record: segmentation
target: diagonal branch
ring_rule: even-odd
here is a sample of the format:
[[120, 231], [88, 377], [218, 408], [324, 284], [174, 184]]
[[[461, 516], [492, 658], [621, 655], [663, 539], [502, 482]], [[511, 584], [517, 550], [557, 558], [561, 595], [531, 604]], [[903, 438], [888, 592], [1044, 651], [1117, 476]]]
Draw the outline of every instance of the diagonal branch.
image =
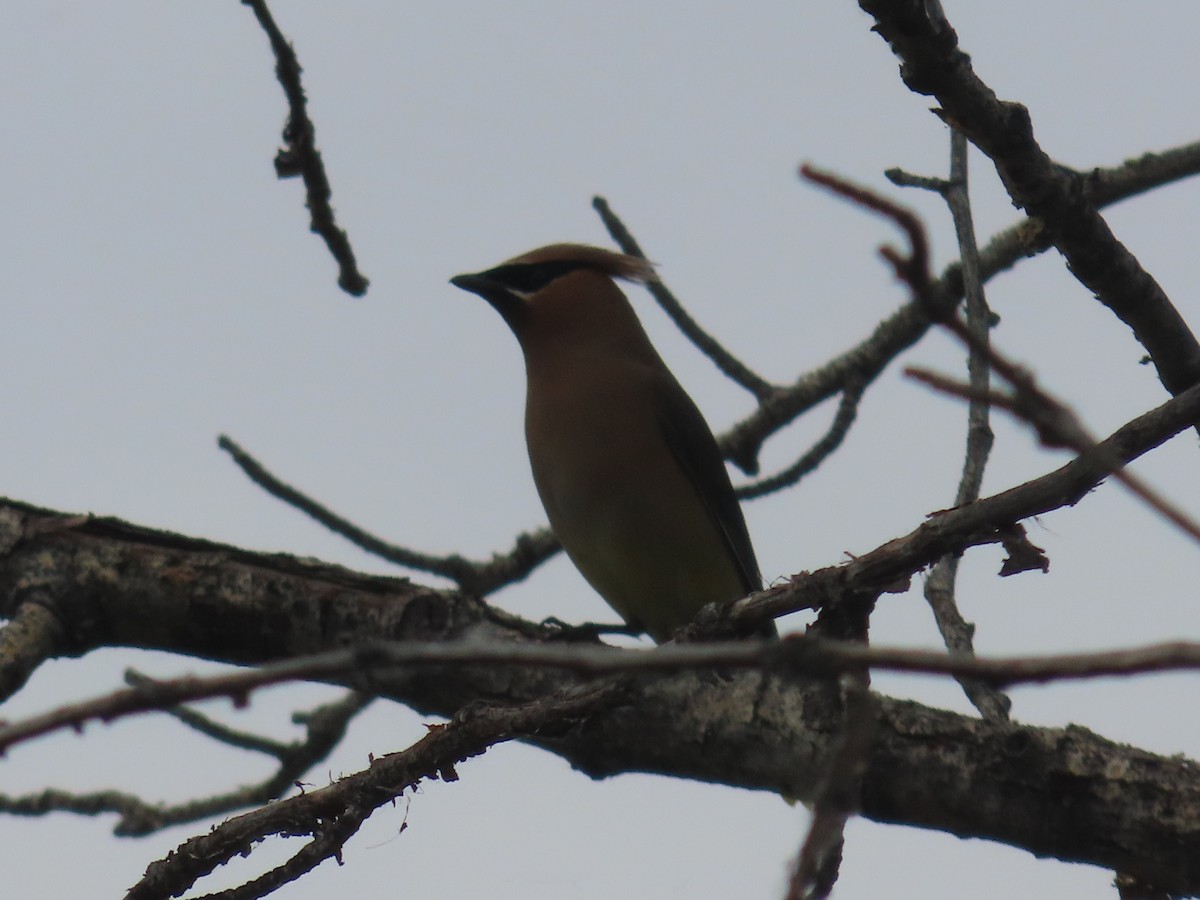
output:
[[1122, 426], [1106, 439], [1057, 470], [971, 504], [933, 514], [918, 528], [838, 567], [831, 567], [792, 577], [788, 583], [735, 603], [735, 615], [746, 617], [743, 624], [836, 601], [849, 586], [862, 591], [873, 585], [891, 588], [941, 557], [982, 543], [1004, 542], [1007, 530], [1014, 522], [1077, 503], [1112, 472], [1113, 465], [1125, 465], [1200, 421], [1200, 384]]
[[[302, 741], [280, 743], [233, 731], [192, 711], [168, 706], [163, 707], [171, 715], [210, 737], [234, 747], [267, 753], [278, 760], [277, 770], [261, 782], [239, 787], [224, 793], [171, 805], [150, 802], [128, 792], [109, 790], [81, 794], [54, 788], [23, 796], [0, 795], [0, 811], [16, 815], [39, 816], [55, 812], [71, 812], [83, 815], [117, 814], [119, 818], [113, 830], [116, 836], [144, 836], [171, 826], [195, 822], [277, 800], [317, 763], [326, 758], [341, 741], [351, 720], [371, 702], [372, 697], [352, 691], [342, 699], [293, 716], [294, 720], [305, 726], [307, 733]], [[141, 693], [163, 694], [161, 683], [137, 675], [132, 682]], [[196, 679], [187, 679], [194, 686]]]
[[1073, 275], [1132, 329], [1149, 354], [1166, 389], [1174, 395], [1200, 381], [1200, 344], [1158, 283], [1115, 236], [1088, 195], [1085, 177], [1054, 162], [1036, 142], [1028, 110], [1019, 103], [1003, 101], [977, 76], [938, 4], [915, 0], [860, 0], [859, 6], [875, 18], [877, 31], [901, 60], [901, 77], [915, 93], [934, 96], [943, 105], [937, 115], [964, 132], [993, 162], [1014, 203], [1039, 220], [1056, 248], [1063, 254]]
[[371, 554], [409, 568], [442, 576], [454, 580], [463, 591], [482, 597], [505, 585], [523, 578], [543, 561], [558, 552], [561, 546], [551, 531], [546, 528], [518, 535], [513, 550], [506, 554], [497, 554], [487, 561], [474, 561], [457, 554], [437, 556], [387, 542], [357, 526], [269, 472], [261, 463], [228, 436], [220, 435], [218, 446], [228, 453], [249, 478], [270, 493]]
[[752, 499], [779, 491], [796, 483], [802, 478], [813, 471], [840, 446], [857, 418], [858, 409], [866, 387], [865, 383], [851, 375], [843, 389], [835, 414], [826, 433], [793, 463], [776, 473], [748, 484], [738, 486], [736, 493], [741, 500]]
[[[721, 437], [721, 446], [727, 457], [748, 474], [755, 474], [760, 446], [772, 434], [808, 410], [843, 390], [849, 379], [858, 379], [868, 386], [900, 353], [917, 343], [932, 324], [923, 305], [910, 301], [878, 324], [867, 338], [768, 397], [757, 409]], [[1127, 199], [1147, 190], [1200, 174], [1200, 141], [1158, 153], [1148, 153], [1113, 167], [1094, 169], [1087, 178], [1087, 192], [1093, 203], [1101, 207]], [[980, 251], [980, 278], [982, 283], [1013, 267], [1019, 260], [1044, 252], [1050, 245], [1045, 228], [1035, 219], [1025, 219], [994, 235]], [[954, 308], [964, 297], [961, 264], [957, 262], [948, 265], [930, 286], [926, 300], [927, 307], [944, 312]]]
[[[938, 318], [938, 324], [951, 332], [970, 349], [984, 355], [989, 366], [1011, 387], [1011, 395], [988, 391], [980, 399], [1009, 410], [1032, 426], [1047, 447], [1072, 449], [1081, 454], [1099, 454], [1099, 461], [1114, 477], [1171, 523], [1200, 543], [1200, 523], [1172, 501], [1124, 468], [1124, 461], [1107, 453], [1086, 430], [1076, 415], [1066, 404], [1039, 387], [1032, 373], [1003, 355], [988, 342], [979, 340], [960, 320], [955, 309]], [[923, 224], [915, 214], [879, 194], [834, 175], [805, 166], [801, 171], [806, 178], [829, 189], [836, 194], [890, 219], [906, 233], [910, 247], [908, 256], [888, 244], [880, 248], [879, 254], [891, 264], [898, 277], [910, 287], [916, 300], [925, 301], [932, 283], [928, 263], [928, 242]], [[964, 389], [949, 379], [916, 369], [907, 369], [907, 374], [937, 388], [975, 397], [970, 385]], [[930, 316], [937, 315], [937, 310], [930, 308]]]
[[321, 155], [315, 144], [315, 127], [307, 113], [307, 101], [300, 78], [302, 71], [293, 47], [277, 26], [264, 0], [242, 0], [243, 4], [249, 6], [269, 39], [276, 61], [276, 73], [288, 101], [289, 115], [283, 133], [287, 146], [276, 153], [275, 166], [278, 178], [303, 177], [307, 195], [306, 203], [311, 215], [310, 230], [322, 237], [340, 268], [338, 285], [352, 296], [363, 296], [370, 281], [358, 271], [354, 253], [345, 231], [337, 226], [331, 203], [332, 192]]
[[[711, 359], [726, 376], [750, 392], [761, 402], [779, 389], [752, 371], [695, 322], [671, 291], [659, 279], [646, 282], [646, 288], [683, 334], [702, 352]], [[593, 198], [593, 206], [612, 237], [624, 253], [646, 259], [645, 255], [637, 241], [609, 206], [605, 198], [597, 196]]]
[[131, 888], [125, 900], [161, 900], [180, 895], [201, 878], [237, 856], [249, 854], [261, 839], [273, 835], [288, 837], [310, 836], [311, 840], [287, 861], [239, 888], [236, 897], [260, 898], [306, 873], [326, 859], [340, 857], [344, 845], [372, 812], [426, 779], [457, 780], [456, 765], [497, 743], [555, 728], [608, 707], [622, 696], [619, 686], [609, 685], [582, 690], [573, 689], [520, 706], [475, 708], [457, 715], [448, 725], [431, 727], [428, 734], [409, 749], [373, 760], [369, 768], [319, 790], [301, 794], [226, 821], [205, 834], [191, 838], [167, 856], [149, 866], [143, 879]]
[[[743, 640], [698, 644], [665, 644], [650, 650], [623, 650], [603, 645], [585, 647], [527, 643], [476, 645], [463, 642], [439, 643], [374, 642], [264, 665], [254, 669], [208, 676], [142, 682], [134, 687], [73, 703], [19, 721], [0, 725], [0, 754], [25, 741], [65, 729], [79, 729], [90, 720], [106, 722], [150, 711], [169, 709], [177, 703], [227, 697], [241, 705], [255, 689], [291, 682], [316, 680], [350, 682], [360, 677], [384, 680], [396, 670], [436, 669], [448, 666], [516, 666], [561, 670], [585, 679], [614, 675], [670, 674], [691, 671], [704, 673], [714, 669], [768, 671], [815, 679], [883, 671], [972, 678], [998, 686], [1200, 669], [1200, 643], [1180, 641], [1107, 651], [1036, 656], [983, 658], [968, 654], [867, 645], [861, 642], [794, 636], [784, 642]], [[340, 738], [346, 722], [370, 700], [356, 693], [337, 705], [338, 726], [333, 743]], [[326, 736], [320, 743], [328, 753], [330, 740]], [[293, 745], [308, 759], [308, 749]]]

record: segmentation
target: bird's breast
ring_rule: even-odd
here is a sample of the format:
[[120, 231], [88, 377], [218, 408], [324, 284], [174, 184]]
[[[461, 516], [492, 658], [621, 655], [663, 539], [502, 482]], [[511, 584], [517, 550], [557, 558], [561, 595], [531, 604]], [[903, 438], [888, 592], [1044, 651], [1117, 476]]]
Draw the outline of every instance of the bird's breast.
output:
[[731, 600], [744, 594], [738, 569], [721, 534], [687, 475], [681, 470], [662, 433], [651, 394], [656, 385], [633, 368], [624, 377], [592, 381], [582, 378], [541, 379], [530, 388], [526, 418], [528, 449], [535, 483], [553, 528], [573, 562], [589, 582], [625, 619], [644, 628], [661, 641], [708, 603]]

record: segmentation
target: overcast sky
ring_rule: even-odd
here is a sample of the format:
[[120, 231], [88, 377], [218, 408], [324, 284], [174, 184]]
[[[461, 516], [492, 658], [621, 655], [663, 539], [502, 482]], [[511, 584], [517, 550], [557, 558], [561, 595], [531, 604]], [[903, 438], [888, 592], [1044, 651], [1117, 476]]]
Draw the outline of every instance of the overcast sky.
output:
[[[446, 281], [547, 242], [609, 243], [589, 201], [604, 194], [696, 318], [769, 379], [787, 381], [849, 347], [905, 299], [874, 251], [895, 236], [884, 225], [798, 182], [794, 169], [805, 159], [896, 194], [927, 216], [940, 266], [958, 255], [939, 200], [886, 185], [886, 167], [944, 175], [948, 131], [900, 81], [892, 54], [851, 0], [696, 4], [679, 0], [534, 3], [275, 2], [274, 13], [299, 54], [337, 209], [372, 287], [362, 300], [339, 292], [333, 261], [308, 229], [300, 182], [277, 182], [271, 164], [286, 111], [265, 37], [243, 4], [52, 0], [9, 6], [0, 29], [4, 329], [0, 405], [6, 425], [0, 493], [60, 510], [87, 511], [258, 549], [308, 555], [370, 571], [403, 574], [347, 545], [250, 484], [215, 445], [227, 432], [281, 476], [381, 536], [424, 550], [486, 556], [544, 520], [523, 456], [521, 355], [498, 315]], [[540, 750], [505, 745], [461, 766], [459, 783], [426, 785], [407, 808], [382, 808], [347, 848], [342, 868], [328, 862], [279, 897], [778, 897], [808, 816], [774, 796], [642, 775], [594, 783]], [[1001, 95], [1029, 106], [1041, 145], [1060, 162], [1084, 169], [1197, 139], [1200, 3], [1018, 0], [1002, 5], [943, 0], [978, 73]], [[1200, 636], [1195, 594], [1196, 548], [1111, 484], [1076, 506], [1028, 524], [1052, 571], [998, 580], [999, 550], [973, 550], [962, 567], [961, 601], [982, 652], [1052, 652]], [[953, 502], [965, 428], [962, 406], [904, 380], [895, 365], [870, 392], [844, 450], [798, 487], [745, 508], [765, 577], [772, 579], [863, 553]], [[1133, 337], [1048, 254], [989, 284], [998, 346], [1027, 363], [1101, 435], [1166, 398]], [[1036, 860], [1021, 850], [856, 820], [850, 824], [837, 897], [1112, 897], [1111, 872]], [[0, 763], [0, 792], [112, 787], [172, 802], [262, 778], [267, 763], [218, 749], [159, 716], [21, 746]], [[39, 820], [0, 819], [0, 866], [24, 898], [114, 897], [203, 823], [132, 841], [111, 838], [111, 822], [58, 815]], [[1015, 717], [1031, 724], [1077, 723], [1158, 753], [1200, 755], [1194, 675], [1015, 691]], [[1195, 180], [1120, 205], [1107, 217], [1195, 327], [1200, 327], [1200, 185]], [[119, 686], [127, 665], [162, 677], [212, 668], [162, 654], [110, 651], [47, 666], [0, 714], [10, 719]], [[677, 335], [646, 293], [631, 297], [661, 351], [718, 431], [750, 412], [751, 401]], [[600, 619], [612, 615], [562, 557], [493, 600], [527, 618]], [[363, 718], [314, 784], [420, 738], [423, 717], [382, 702]], [[987, 494], [1062, 464], [1019, 427], [1000, 420]], [[941, 646], [923, 599], [913, 593], [882, 599], [871, 632], [877, 643]], [[1146, 459], [1137, 469], [1199, 515], [1195, 436], [1188, 433]], [[257, 696], [247, 712], [211, 707], [239, 726], [290, 736], [289, 711], [336, 694], [304, 686]], [[986, 161], [972, 154], [977, 230], [983, 239], [1017, 218]], [[820, 408], [767, 446], [765, 471], [786, 465], [825, 429], [831, 410]], [[877, 677], [880, 691], [968, 712], [957, 687], [929, 679]], [[961, 352], [933, 334], [900, 361], [961, 372]], [[284, 843], [200, 884], [207, 892], [241, 881], [299, 848]]]

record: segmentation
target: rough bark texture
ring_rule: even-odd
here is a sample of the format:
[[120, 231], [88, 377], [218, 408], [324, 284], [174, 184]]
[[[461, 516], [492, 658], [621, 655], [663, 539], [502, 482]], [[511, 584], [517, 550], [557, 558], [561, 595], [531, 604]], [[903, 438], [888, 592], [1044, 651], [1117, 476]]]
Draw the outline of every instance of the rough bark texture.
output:
[[[69, 516], [8, 502], [0, 506], [0, 614], [11, 619], [30, 603], [54, 615], [60, 655], [78, 655], [102, 646], [141, 646], [244, 665], [378, 639], [516, 641], [536, 639], [539, 628], [465, 596], [280, 555], [263, 555], [107, 520]], [[1200, 770], [1188, 759], [1161, 757], [1105, 740], [1080, 727], [1055, 729], [983, 722], [909, 702], [880, 698], [881, 720], [862, 787], [862, 814], [870, 818], [1000, 841], [1046, 856], [1101, 865], [1182, 894], [1200, 892]], [[593, 778], [639, 770], [765, 790], [803, 799], [811, 798], [824, 758], [842, 725], [842, 705], [830, 684], [745, 674], [687, 673], [644, 680], [632, 701], [538, 742]], [[450, 715], [467, 703], [482, 699], [524, 701], [571, 684], [573, 675], [514, 667], [463, 666], [393, 672], [368, 687], [424, 712]]]

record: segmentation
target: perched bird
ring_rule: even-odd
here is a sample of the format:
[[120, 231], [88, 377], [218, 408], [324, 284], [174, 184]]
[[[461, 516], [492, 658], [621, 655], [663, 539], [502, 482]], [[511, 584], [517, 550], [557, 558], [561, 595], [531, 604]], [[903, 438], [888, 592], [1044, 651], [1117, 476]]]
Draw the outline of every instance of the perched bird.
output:
[[655, 278], [651, 265], [642, 259], [580, 244], [554, 244], [526, 253], [480, 273], [455, 276], [450, 283], [484, 298], [504, 319], [523, 348], [527, 378], [525, 430], [533, 476], [551, 525], [571, 560], [591, 585], [631, 626], [639, 627], [661, 643], [706, 604], [734, 600], [762, 586], [747, 528], [717, 444], [700, 412], [657, 354], [630, 304], [613, 279], [644, 282]]

